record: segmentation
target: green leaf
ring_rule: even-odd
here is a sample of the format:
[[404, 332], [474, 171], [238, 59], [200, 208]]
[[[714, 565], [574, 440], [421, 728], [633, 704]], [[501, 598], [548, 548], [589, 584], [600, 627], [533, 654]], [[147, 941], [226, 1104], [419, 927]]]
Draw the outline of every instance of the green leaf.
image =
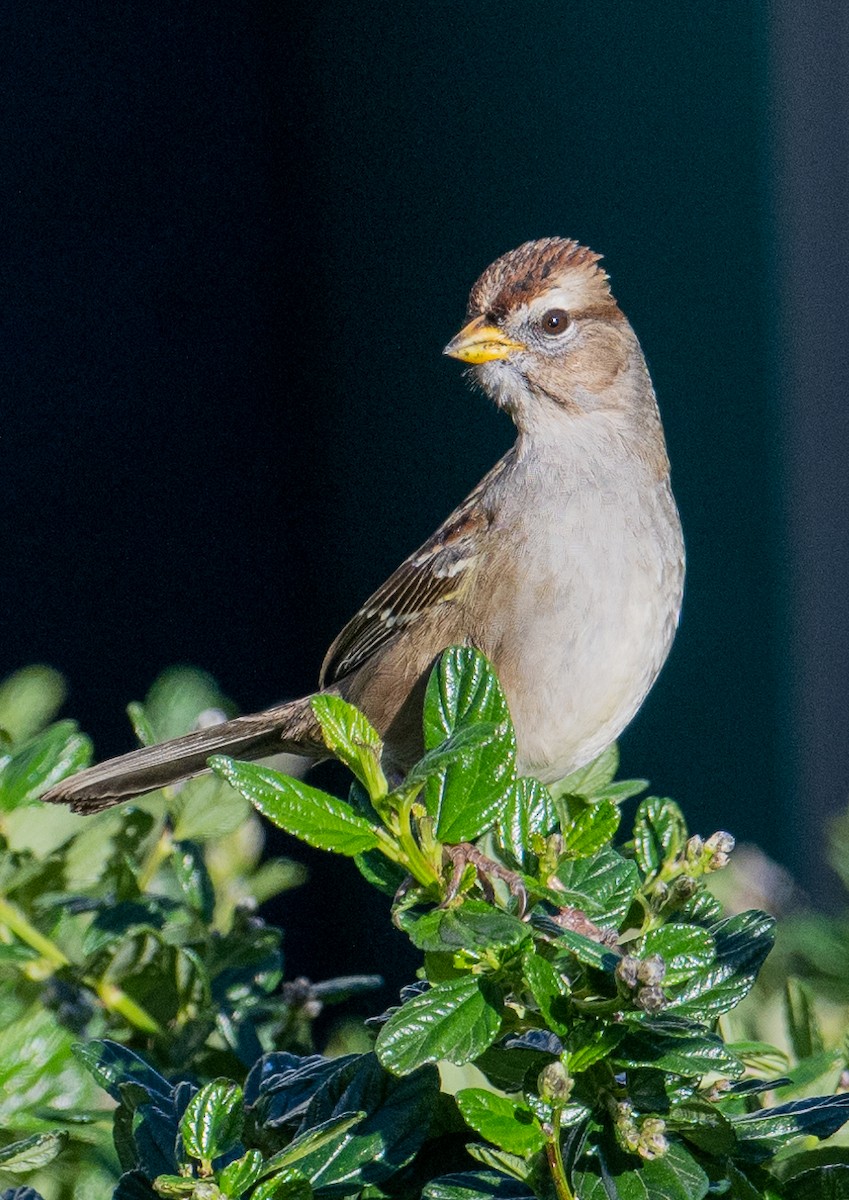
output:
[[692, 1026], [683, 1023], [678, 1025], [661, 1018], [651, 1024], [647, 1021], [627, 1034], [612, 1055], [612, 1061], [624, 1068], [649, 1067], [680, 1075], [686, 1078], [698, 1077], [713, 1072], [732, 1077], [739, 1076], [743, 1070], [742, 1064], [728, 1049], [720, 1037], [706, 1031], [694, 1031]]
[[222, 1191], [229, 1197], [241, 1197], [242, 1193], [258, 1180], [263, 1166], [263, 1155], [259, 1150], [250, 1149], [243, 1156], [230, 1163], [219, 1173], [218, 1184]]
[[697, 1098], [691, 1098], [677, 1105], [665, 1118], [667, 1127], [682, 1134], [700, 1149], [716, 1157], [731, 1154], [736, 1144], [736, 1139], [733, 1128], [728, 1119], [712, 1102]]
[[154, 1181], [154, 1189], [157, 1195], [168, 1198], [175, 1197], [193, 1197], [197, 1180], [178, 1175], [168, 1174], [159, 1174]]
[[586, 1070], [596, 1062], [608, 1057], [624, 1037], [627, 1031], [623, 1025], [604, 1024], [590, 1021], [575, 1021], [572, 1026], [567, 1042], [568, 1054], [568, 1070], [571, 1075], [576, 1075]]
[[563, 830], [563, 853], [571, 858], [583, 858], [594, 854], [613, 839], [620, 822], [620, 812], [614, 803], [609, 800], [603, 800], [582, 810], [567, 829]]
[[118, 1102], [122, 1101], [121, 1085], [131, 1082], [137, 1084], [147, 1092], [150, 1098], [170, 1103], [172, 1089], [170, 1084], [142, 1058], [127, 1048], [112, 1041], [95, 1039], [84, 1044], [78, 1043], [72, 1047], [74, 1055], [93, 1076], [103, 1089]]
[[354, 857], [354, 861], [359, 871], [368, 882], [385, 894], [395, 898], [408, 876], [403, 867], [387, 858], [380, 851], [367, 851]]
[[68, 1144], [69, 1136], [65, 1130], [51, 1132], [39, 1133], [25, 1139], [17, 1141], [0, 1148], [0, 1172], [5, 1171], [16, 1174], [28, 1172], [45, 1166], [56, 1158]]
[[342, 1112], [356, 1108], [366, 1113], [361, 1121], [349, 1129], [331, 1156], [321, 1148], [299, 1159], [298, 1169], [318, 1192], [343, 1191], [346, 1195], [354, 1193], [365, 1184], [374, 1186], [392, 1179], [417, 1153], [428, 1135], [439, 1094], [439, 1076], [435, 1068], [427, 1067], [400, 1078], [391, 1075], [382, 1068], [373, 1053], [351, 1058], [327, 1079], [312, 1098], [303, 1117], [302, 1128], [309, 1128]]
[[300, 1172], [288, 1170], [279, 1173], [259, 1183], [251, 1193], [250, 1200], [310, 1200], [313, 1194], [312, 1189], [308, 1181]]
[[849, 1200], [849, 1165], [842, 1163], [826, 1165], [802, 1172], [786, 1182], [783, 1190], [786, 1200]]
[[807, 985], [797, 978], [790, 977], [785, 981], [784, 999], [785, 1017], [792, 1050], [797, 1059], [803, 1059], [822, 1053], [824, 1044], [811, 990]]
[[191, 909], [207, 922], [211, 920], [215, 903], [215, 891], [206, 866], [202, 849], [196, 843], [186, 841], [175, 843], [170, 861], [176, 879], [183, 897]]
[[427, 1184], [422, 1192], [423, 1200], [533, 1200], [533, 1194], [526, 1183], [495, 1171], [477, 1171], [460, 1173], [442, 1176]]
[[637, 862], [647, 878], [653, 876], [665, 862], [675, 858], [684, 848], [687, 838], [686, 823], [679, 807], [673, 800], [654, 797], [648, 797], [639, 804], [636, 815], [634, 829], [634, 845]]
[[526, 982], [549, 1028], [563, 1036], [569, 1031], [571, 1023], [567, 1000], [570, 990], [564, 975], [555, 968], [548, 960], [537, 953], [530, 947], [523, 956], [523, 968]]
[[710, 930], [715, 942], [716, 956], [714, 964], [691, 979], [669, 1004], [666, 1010], [669, 1015], [685, 1016], [700, 1021], [711, 1021], [732, 1008], [751, 990], [759, 970], [773, 943], [774, 919], [759, 910], [751, 910], [711, 925]]
[[597, 1148], [598, 1159], [584, 1157], [573, 1175], [573, 1193], [582, 1200], [701, 1200], [708, 1193], [709, 1181], [707, 1176], [686, 1148], [673, 1140], [663, 1157], [644, 1162], [611, 1144]]
[[131, 706], [143, 729], [144, 738], [151, 736], [154, 743], [180, 736], [197, 727], [198, 716], [211, 711], [220, 713], [223, 720], [236, 715], [236, 709], [232, 702], [224, 695], [211, 675], [197, 668], [177, 665], [162, 672], [150, 688], [143, 705], [135, 703]]
[[404, 921], [404, 929], [418, 948], [430, 952], [448, 952], [464, 949], [474, 951], [517, 945], [531, 936], [530, 926], [515, 917], [483, 901], [469, 900], [458, 906], [447, 909], [436, 909], [413, 922]]
[[527, 1105], [479, 1088], [466, 1088], [456, 1093], [456, 1100], [462, 1116], [470, 1127], [501, 1149], [517, 1154], [530, 1155], [541, 1149], [545, 1143], [545, 1137], [536, 1117]]
[[607, 847], [591, 858], [562, 861], [555, 872], [561, 888], [557, 893], [561, 904], [579, 908], [598, 925], [617, 927], [624, 921], [641, 881], [635, 863], [625, 859], [611, 847]]
[[610, 950], [610, 948], [573, 930], [560, 928], [557, 937], [558, 944], [563, 947], [583, 964], [611, 974], [619, 961], [619, 956]]
[[444, 1059], [457, 1065], [471, 1061], [493, 1043], [500, 1029], [502, 1005], [500, 997], [489, 980], [475, 976], [440, 983], [401, 1006], [384, 1025], [377, 1039], [376, 1050], [379, 1060], [389, 1070], [402, 1076], [425, 1064]]
[[243, 1119], [243, 1096], [241, 1088], [227, 1079], [219, 1078], [202, 1087], [190, 1100], [180, 1123], [180, 1132], [187, 1155], [206, 1163], [227, 1153], [237, 1144], [241, 1135]]
[[640, 954], [644, 958], [657, 954], [663, 958], [665, 966], [663, 988], [681, 983], [707, 968], [714, 962], [716, 951], [713, 937], [707, 930], [691, 925], [679, 924], [674, 922], [648, 932], [643, 939]]
[[778, 1146], [790, 1138], [801, 1135], [812, 1135], [820, 1139], [832, 1136], [849, 1118], [849, 1094], [816, 1097], [795, 1101], [776, 1107], [742, 1115], [732, 1114], [730, 1119], [739, 1140], [761, 1151], [764, 1156], [774, 1153]]
[[471, 726], [486, 722], [494, 727], [492, 735], [482, 745], [463, 751], [438, 774], [427, 779], [425, 792], [427, 811], [435, 819], [436, 835], [441, 841], [452, 843], [476, 838], [493, 824], [502, 809], [515, 778], [515, 736], [503, 692], [488, 660], [477, 651], [466, 647], [453, 647], [442, 654], [429, 679], [424, 702], [424, 738], [426, 751], [435, 750], [453, 734]]
[[18, 806], [30, 803], [59, 781], [88, 765], [92, 755], [92, 746], [89, 738], [78, 731], [76, 722], [66, 720], [55, 724], [21, 745], [0, 766], [0, 809], [10, 811]]
[[520, 869], [527, 870], [531, 867], [530, 853], [532, 834], [548, 835], [555, 827], [557, 820], [557, 812], [552, 798], [547, 788], [535, 779], [523, 777], [516, 780], [508, 792], [498, 819], [497, 836], [500, 846], [509, 854]]
[[561, 779], [551, 786], [552, 795], [556, 798], [567, 796], [579, 796], [591, 801], [599, 791], [606, 788], [613, 780], [619, 765], [619, 752], [617, 743], [613, 743], [595, 759]]
[[300, 781], [280, 774], [270, 769], [216, 755], [210, 762], [211, 768], [252, 802], [258, 810], [280, 828], [317, 848], [354, 856], [379, 845], [374, 827], [366, 820], [356, 814], [349, 804]]
[[330, 751], [347, 766], [366, 788], [370, 795], [381, 796], [387, 792], [387, 784], [380, 763], [383, 744], [380, 736], [362, 712], [338, 696], [321, 694], [312, 698], [311, 706], [321, 728], [325, 743]]
[[65, 700], [66, 686], [61, 674], [48, 666], [34, 665], [24, 668], [5, 678], [0, 685], [0, 729], [6, 731], [13, 743], [19, 743], [32, 737], [50, 722]]

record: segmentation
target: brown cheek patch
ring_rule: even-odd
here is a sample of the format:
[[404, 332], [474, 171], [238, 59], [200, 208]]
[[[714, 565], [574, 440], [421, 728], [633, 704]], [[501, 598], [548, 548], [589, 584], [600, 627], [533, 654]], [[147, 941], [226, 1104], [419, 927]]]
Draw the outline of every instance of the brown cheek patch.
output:
[[609, 389], [629, 363], [629, 347], [618, 328], [600, 325], [590, 332], [584, 345], [570, 354], [569, 365], [570, 379], [581, 388], [593, 394], [597, 394]]

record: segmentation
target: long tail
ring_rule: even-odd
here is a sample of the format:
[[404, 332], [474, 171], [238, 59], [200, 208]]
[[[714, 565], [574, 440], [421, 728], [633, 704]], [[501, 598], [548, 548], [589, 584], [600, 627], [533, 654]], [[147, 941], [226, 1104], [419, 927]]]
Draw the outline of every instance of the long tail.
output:
[[291, 753], [321, 759], [327, 752], [308, 696], [256, 714], [245, 716], [200, 730], [158, 745], [148, 746], [88, 768], [55, 786], [41, 798], [47, 802], [69, 804], [74, 812], [93, 813], [123, 801], [204, 772], [209, 756], [223, 753], [253, 760], [280, 753]]

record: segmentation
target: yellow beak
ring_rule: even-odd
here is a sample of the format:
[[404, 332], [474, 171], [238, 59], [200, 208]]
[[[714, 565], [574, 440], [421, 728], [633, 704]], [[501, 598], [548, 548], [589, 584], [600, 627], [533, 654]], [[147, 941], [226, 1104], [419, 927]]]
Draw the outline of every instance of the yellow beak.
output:
[[444, 354], [471, 364], [478, 364], [506, 358], [512, 353], [525, 349], [524, 345], [509, 338], [502, 331], [492, 324], [487, 324], [483, 316], [478, 316], [467, 324], [444, 349]]

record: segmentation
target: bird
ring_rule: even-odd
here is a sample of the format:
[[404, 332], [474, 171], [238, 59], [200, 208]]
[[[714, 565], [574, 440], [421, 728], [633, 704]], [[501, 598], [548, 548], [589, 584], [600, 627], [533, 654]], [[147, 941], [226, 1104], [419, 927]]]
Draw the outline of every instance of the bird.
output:
[[[422, 753], [422, 708], [427, 678], [440, 654], [451, 645], [473, 646], [490, 660], [500, 680], [515, 727], [518, 771], [550, 784], [594, 759], [616, 739], [638, 711], [667, 656], [679, 623], [685, 566], [681, 524], [671, 489], [669, 460], [655, 393], [638, 338], [615, 300], [599, 254], [569, 238], [551, 237], [526, 242], [495, 260], [472, 286], [465, 323], [443, 352], [467, 365], [472, 381], [514, 420], [516, 442], [437, 530], [388, 577], [333, 640], [321, 668], [318, 691], [336, 694], [361, 709], [383, 737], [385, 769], [403, 773]], [[201, 773], [212, 754], [254, 759], [288, 751], [318, 760], [328, 755], [312, 705], [314, 693], [252, 715], [242, 716], [90, 767], [53, 787], [43, 798], [89, 813]]]

